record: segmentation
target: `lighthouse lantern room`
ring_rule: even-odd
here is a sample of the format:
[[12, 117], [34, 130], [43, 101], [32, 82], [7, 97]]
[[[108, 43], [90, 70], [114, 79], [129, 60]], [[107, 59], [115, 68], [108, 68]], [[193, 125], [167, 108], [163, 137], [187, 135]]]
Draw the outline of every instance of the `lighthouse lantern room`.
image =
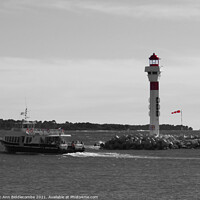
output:
[[159, 66], [159, 57], [157, 55], [156, 56], [154, 52], [153, 55], [149, 57], [149, 62], [150, 66]]
[[146, 66], [145, 68], [145, 72], [147, 72], [148, 77], [150, 84], [150, 104], [149, 109], [150, 109], [149, 113], [150, 117], [150, 124], [149, 128], [150, 132], [150, 135], [159, 135], [159, 120], [160, 110], [159, 112], [160, 107], [159, 102], [160, 102], [159, 95], [159, 85], [158, 78], [161, 72], [160, 71], [159, 60], [160, 60], [158, 56], [154, 53], [149, 58], [149, 66]]

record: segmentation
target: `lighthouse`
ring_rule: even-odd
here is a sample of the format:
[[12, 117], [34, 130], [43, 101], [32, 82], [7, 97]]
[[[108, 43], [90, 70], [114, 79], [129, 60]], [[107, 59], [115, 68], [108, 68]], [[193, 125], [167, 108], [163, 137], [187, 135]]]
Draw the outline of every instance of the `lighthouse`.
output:
[[149, 103], [150, 101], [149, 109], [150, 109], [149, 113], [150, 117], [150, 125], [149, 127], [150, 135], [154, 135], [158, 136], [159, 134], [159, 120], [160, 110], [159, 112], [160, 107], [159, 102], [160, 102], [159, 93], [159, 85], [158, 78], [161, 72], [160, 71], [159, 60], [160, 60], [158, 56], [154, 53], [149, 58], [149, 66], [146, 66], [145, 68], [145, 72], [147, 72], [148, 77], [150, 84], [150, 98]]

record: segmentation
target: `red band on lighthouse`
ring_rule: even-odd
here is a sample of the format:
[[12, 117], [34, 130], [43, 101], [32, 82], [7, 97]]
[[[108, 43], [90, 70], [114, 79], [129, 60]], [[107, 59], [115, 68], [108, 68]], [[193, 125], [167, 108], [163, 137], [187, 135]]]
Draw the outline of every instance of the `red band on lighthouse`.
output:
[[150, 90], [159, 90], [159, 82], [150, 82]]

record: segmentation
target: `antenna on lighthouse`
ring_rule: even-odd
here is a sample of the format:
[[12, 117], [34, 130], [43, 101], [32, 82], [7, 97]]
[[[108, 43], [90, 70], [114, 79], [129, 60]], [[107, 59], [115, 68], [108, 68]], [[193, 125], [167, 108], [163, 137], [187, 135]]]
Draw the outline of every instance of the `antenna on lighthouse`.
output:
[[149, 113], [150, 117], [150, 123], [149, 127], [150, 135], [159, 135], [159, 123], [160, 107], [159, 102], [160, 104], [159, 91], [159, 83], [158, 78], [159, 78], [161, 73], [159, 63], [160, 58], [154, 53], [149, 58], [149, 66], [146, 66], [145, 68], [145, 72], [147, 72], [148, 77], [150, 84], [150, 104], [149, 109], [150, 109]]

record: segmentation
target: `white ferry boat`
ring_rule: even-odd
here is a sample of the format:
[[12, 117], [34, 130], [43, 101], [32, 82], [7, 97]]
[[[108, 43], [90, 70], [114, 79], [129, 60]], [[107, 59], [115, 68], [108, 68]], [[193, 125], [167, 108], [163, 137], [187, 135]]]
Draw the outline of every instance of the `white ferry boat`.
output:
[[63, 133], [65, 132], [61, 129], [50, 129], [46, 130], [42, 129], [35, 129], [35, 122], [27, 121], [25, 116], [25, 120], [23, 120], [21, 128], [14, 128], [10, 131], [2, 138], [1, 137], [0, 141], [4, 146], [6, 151], [10, 153], [24, 152], [25, 153], [42, 153], [59, 154], [68, 153], [79, 152], [83, 152], [85, 149], [83, 142], [75, 141], [70, 142], [69, 140], [71, 136], [72, 135], [66, 134]]

